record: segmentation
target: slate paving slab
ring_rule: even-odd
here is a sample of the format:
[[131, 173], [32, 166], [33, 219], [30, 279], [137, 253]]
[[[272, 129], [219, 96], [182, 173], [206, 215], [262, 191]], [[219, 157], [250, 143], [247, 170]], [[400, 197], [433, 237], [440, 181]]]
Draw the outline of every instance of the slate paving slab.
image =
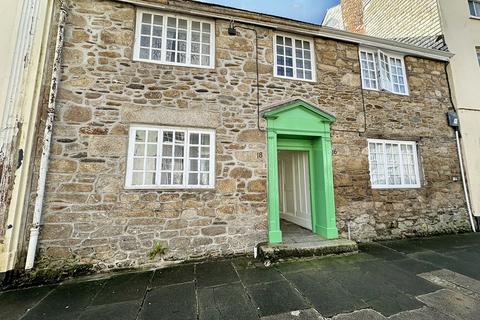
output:
[[292, 311], [280, 314], [262, 317], [261, 320], [324, 320], [325, 318], [320, 315], [315, 309], [311, 308], [309, 309]]
[[366, 302], [371, 308], [379, 312], [383, 315], [387, 317], [398, 313], [403, 311], [417, 309], [423, 307], [424, 305], [413, 297], [399, 293], [400, 294], [387, 294]]
[[312, 270], [301, 273], [293, 273], [285, 274], [286, 278], [293, 283], [303, 296], [305, 296], [318, 312], [324, 316], [331, 316], [340, 313], [353, 311], [359, 309], [366, 308], [367, 306], [361, 298], [351, 294], [344, 289], [340, 283], [333, 278], [332, 274], [316, 270]]
[[251, 269], [239, 270], [238, 273], [242, 282], [246, 286], [250, 286], [255, 285], [260, 283], [264, 283], [282, 280], [284, 280], [283, 276], [274, 268], [249, 268]]
[[240, 280], [231, 262], [229, 261], [221, 261], [217, 262], [212, 262], [197, 264], [196, 267], [196, 277], [199, 289], [200, 288], [227, 284], [230, 283], [239, 282]]
[[355, 311], [351, 313], [338, 315], [331, 318], [333, 320], [385, 320], [386, 318], [375, 310], [367, 309], [363, 309], [365, 310], [361, 310]]
[[247, 289], [255, 304], [257, 306], [261, 316], [265, 316], [279, 314], [295, 310], [306, 309], [310, 307], [300, 294], [290, 285], [288, 281], [280, 281], [248, 287]]
[[229, 284], [222, 286], [203, 288], [198, 290], [199, 310], [199, 320], [214, 320], [218, 319], [233, 320], [249, 320], [258, 319], [256, 308], [250, 301], [243, 287], [240, 283], [235, 284]]
[[181, 320], [197, 320], [197, 310], [195, 292], [195, 287], [194, 282], [175, 285], [166, 286], [155, 288], [148, 292], [139, 315], [139, 319], [145, 320], [156, 319]]
[[371, 286], [382, 286], [393, 286], [400, 291], [414, 296], [438, 290], [440, 287], [429, 282], [412, 274], [409, 274], [396, 267], [396, 263], [392, 262], [387, 262], [383, 263], [379, 262], [366, 262], [361, 265], [362, 270], [366, 273], [373, 275], [373, 279], [368, 280]]
[[79, 320], [113, 320], [111, 319], [120, 320], [135, 320], [139, 311], [140, 307], [140, 301], [126, 301], [128, 302], [113, 303], [104, 305], [94, 306], [89, 307], [81, 313]]
[[195, 277], [194, 270], [194, 264], [185, 265], [169, 268], [156, 270], [151, 282], [150, 287], [154, 288], [155, 287], [163, 286], [168, 285], [177, 284], [194, 281]]
[[456, 319], [469, 320], [475, 320], [479, 319], [480, 311], [480, 305], [477, 300], [458, 292], [447, 289], [441, 289], [441, 290], [417, 297], [418, 299], [430, 307], [435, 309]]
[[152, 277], [153, 273], [152, 271], [148, 272], [130, 273], [113, 277], [105, 281], [105, 284], [98, 294], [96, 295], [91, 304], [94, 305], [99, 305], [115, 303], [134, 300], [142, 300], [145, 294], [146, 288]]
[[99, 281], [93, 281], [73, 283], [58, 286], [52, 293], [47, 296], [36, 306], [28, 312], [26, 314], [22, 319], [73, 319], [79, 316], [87, 307], [91, 302], [95, 296], [102, 288], [106, 280], [101, 280]]
[[57, 286], [43, 286], [41, 287], [37, 287], [18, 290], [4, 292], [0, 294], [0, 319], [5, 320], [15, 320], [20, 318], [21, 316], [38, 303], [51, 292]]
[[427, 307], [421, 307], [423, 308], [413, 310], [405, 311], [389, 317], [389, 320], [456, 320], [449, 316], [434, 309]]
[[364, 253], [366, 253], [375, 257], [377, 257], [383, 260], [400, 260], [406, 258], [405, 254], [399, 252], [378, 243], [365, 243], [363, 244], [359, 244], [359, 250]]

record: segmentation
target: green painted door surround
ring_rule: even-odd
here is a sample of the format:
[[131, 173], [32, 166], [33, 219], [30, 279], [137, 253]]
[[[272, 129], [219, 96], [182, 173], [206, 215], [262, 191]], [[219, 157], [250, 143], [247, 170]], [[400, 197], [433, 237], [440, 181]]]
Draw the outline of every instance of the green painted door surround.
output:
[[263, 116], [267, 120], [268, 188], [268, 220], [269, 224], [268, 237], [270, 243], [282, 243], [282, 233], [280, 229], [279, 193], [278, 178], [278, 150], [307, 151], [309, 159], [312, 224], [312, 231], [327, 239], [333, 239], [338, 238], [338, 231], [336, 223], [333, 180], [332, 151], [330, 133], [330, 124], [336, 120], [334, 116], [321, 110], [309, 103], [299, 99], [295, 99], [270, 108], [262, 112]]

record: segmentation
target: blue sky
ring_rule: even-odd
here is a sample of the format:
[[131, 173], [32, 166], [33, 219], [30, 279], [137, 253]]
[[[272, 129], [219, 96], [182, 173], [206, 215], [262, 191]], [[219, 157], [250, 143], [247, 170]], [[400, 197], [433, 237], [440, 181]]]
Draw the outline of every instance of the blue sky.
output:
[[293, 19], [308, 22], [319, 24], [323, 21], [323, 18], [327, 9], [339, 3], [339, 0], [200, 0], [203, 2], [218, 4], [237, 8], [269, 14]]

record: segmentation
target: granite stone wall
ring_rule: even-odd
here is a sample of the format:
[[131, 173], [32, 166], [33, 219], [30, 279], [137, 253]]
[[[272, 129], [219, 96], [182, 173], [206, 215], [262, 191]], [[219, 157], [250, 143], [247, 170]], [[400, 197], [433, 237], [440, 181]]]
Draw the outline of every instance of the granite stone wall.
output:
[[[255, 82], [255, 37], [253, 32], [239, 28], [237, 37], [228, 36], [229, 19], [216, 19], [216, 60], [214, 69], [188, 68], [137, 62], [132, 59], [136, 7], [121, 2], [98, 0], [68, 0], [69, 12], [59, 93], [39, 250], [40, 266], [90, 263], [101, 269], [156, 265], [169, 261], [252, 252], [254, 244], [267, 240], [266, 176], [266, 145], [264, 132], [257, 130]], [[315, 44], [317, 78], [315, 83], [273, 78], [273, 30], [258, 27], [261, 108], [295, 97], [307, 100], [337, 117], [332, 133], [337, 224], [342, 236], [346, 236], [348, 224], [355, 240], [367, 240], [463, 230], [468, 227], [459, 177], [459, 168], [453, 131], [446, 125], [445, 112], [451, 107], [443, 63], [412, 57], [405, 58], [411, 95], [401, 96], [388, 93], [361, 90], [357, 45], [316, 37]], [[130, 124], [141, 124], [216, 129], [216, 181], [214, 190], [126, 190], [124, 186], [128, 131]], [[367, 138], [418, 140], [424, 178], [420, 189], [371, 190], [368, 169]], [[147, 255], [157, 240], [168, 249], [164, 257], [150, 260]], [[170, 1], [171, 6], [185, 5], [185, 1]], [[201, 9], [204, 5], [191, 3]]]

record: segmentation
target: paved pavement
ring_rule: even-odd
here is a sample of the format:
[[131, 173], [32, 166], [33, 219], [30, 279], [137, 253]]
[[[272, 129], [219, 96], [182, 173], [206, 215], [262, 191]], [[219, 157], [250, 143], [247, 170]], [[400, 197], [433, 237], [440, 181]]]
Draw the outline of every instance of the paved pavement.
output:
[[441, 320], [480, 319], [480, 236], [475, 234], [465, 234], [430, 238], [383, 242], [360, 246], [361, 252], [353, 255], [321, 258], [286, 262], [267, 268], [246, 258], [186, 265], [160, 270], [144, 272], [117, 274], [101, 279], [78, 279], [60, 284], [4, 292], [0, 294], [0, 320], [13, 319], [174, 319], [223, 319], [302, 320], [331, 318], [337, 320], [360, 319], [424, 319]]

